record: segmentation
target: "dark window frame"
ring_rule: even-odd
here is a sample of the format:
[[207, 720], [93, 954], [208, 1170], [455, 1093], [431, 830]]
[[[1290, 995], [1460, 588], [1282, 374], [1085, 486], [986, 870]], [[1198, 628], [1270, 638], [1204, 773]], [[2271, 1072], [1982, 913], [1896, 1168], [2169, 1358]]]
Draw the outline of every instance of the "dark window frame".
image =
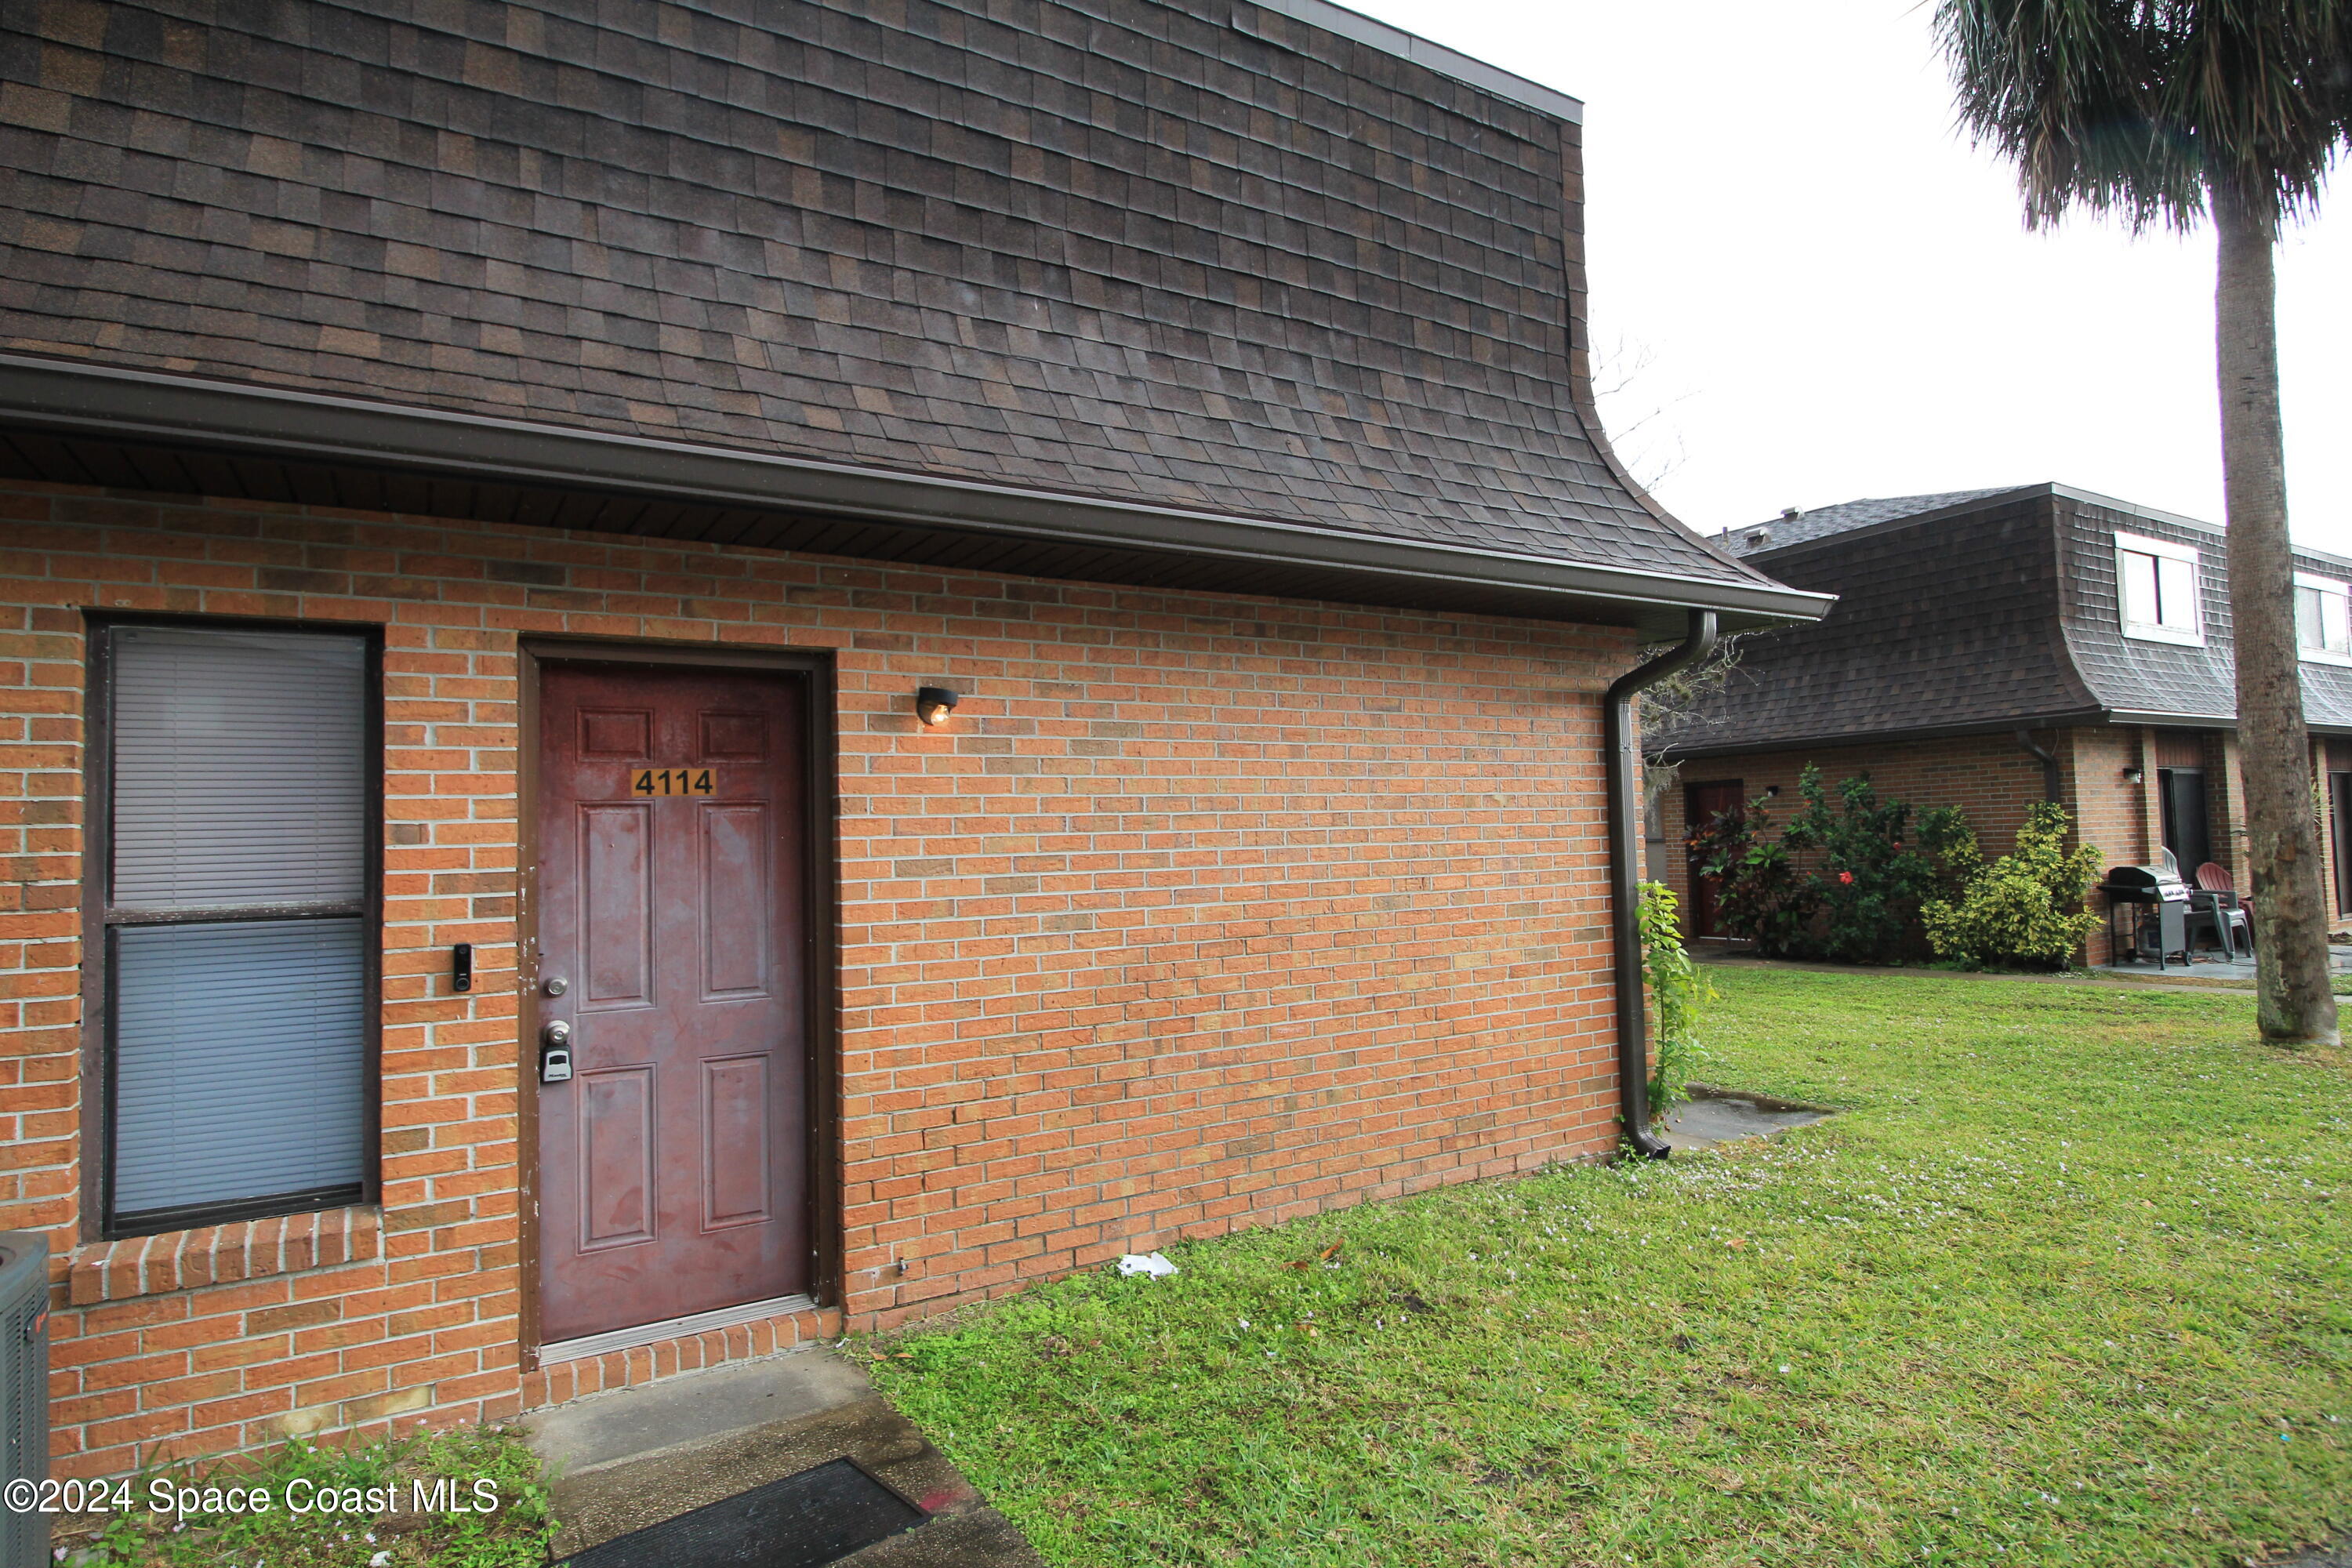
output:
[[[227, 616], [91, 614], [85, 616], [84, 856], [81, 879], [83, 980], [80, 1204], [84, 1239], [98, 1241], [164, 1234], [223, 1224], [378, 1204], [382, 1189], [382, 1120], [383, 897], [385, 751], [383, 628], [375, 624]], [[131, 926], [356, 916], [362, 924], [363, 1173], [358, 1184], [287, 1193], [253, 1200], [145, 1211], [123, 1219], [112, 1208], [112, 1179], [116, 1152], [114, 1076], [116, 932]], [[344, 637], [362, 645], [362, 771], [366, 783], [362, 895], [357, 900], [118, 916], [111, 909], [115, 630], [145, 626]]]
[[[2215, 853], [2211, 826], [2211, 797], [2208, 788], [2205, 768], [2182, 765], [2158, 767], [2158, 843], [2163, 848], [2173, 849], [2183, 880], [2194, 887], [2199, 866], [2213, 860]], [[2182, 852], [2190, 847], [2176, 841], [2190, 837], [2182, 809], [2193, 789], [2197, 819], [2196, 835], [2203, 839], [2201, 858]]]
[[[2352, 773], [2330, 768], [2326, 773], [2331, 841], [2329, 847], [2333, 853], [2333, 889], [2337, 917], [2352, 913]], [[2334, 760], [2323, 754], [2323, 765]]]

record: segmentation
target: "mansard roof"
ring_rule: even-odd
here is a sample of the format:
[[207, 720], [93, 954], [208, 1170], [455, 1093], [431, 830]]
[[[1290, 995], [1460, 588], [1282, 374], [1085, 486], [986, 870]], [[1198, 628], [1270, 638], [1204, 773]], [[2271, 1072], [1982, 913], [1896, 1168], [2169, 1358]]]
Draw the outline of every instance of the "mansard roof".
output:
[[[488, 0], [300, 1], [223, 10], [185, 0], [19, 10], [37, 33], [0, 47], [8, 110], [0, 151], [16, 195], [0, 225], [0, 351], [114, 371], [771, 459], [770, 475], [830, 469], [1197, 517], [1662, 581], [1665, 598], [1787, 615], [1819, 611], [1661, 513], [1617, 468], [1582, 396], [1579, 131], [1575, 100], [1315, 0], [730, 0], [692, 7], [629, 0], [564, 8]], [[16, 467], [72, 478], [70, 463], [19, 444]], [[36, 397], [5, 416], [66, 428]]]
[[[2234, 651], [2223, 531], [2208, 523], [2052, 482], [1843, 504], [1764, 524], [1765, 541], [1738, 530], [1743, 556], [1782, 581], [1839, 597], [1821, 623], [1761, 633], [1742, 642], [1738, 664], [1697, 710], [1644, 738], [1650, 750], [1691, 756], [1894, 738], [2106, 722], [2221, 728], [2235, 725]], [[2153, 642], [2123, 634], [2117, 587], [2116, 534], [2166, 539], [2199, 551], [2202, 642]], [[2307, 721], [2323, 732], [2352, 732], [2352, 668], [2312, 659], [2300, 666]], [[2336, 581], [2352, 579], [2352, 563], [2298, 547], [2297, 568]]]

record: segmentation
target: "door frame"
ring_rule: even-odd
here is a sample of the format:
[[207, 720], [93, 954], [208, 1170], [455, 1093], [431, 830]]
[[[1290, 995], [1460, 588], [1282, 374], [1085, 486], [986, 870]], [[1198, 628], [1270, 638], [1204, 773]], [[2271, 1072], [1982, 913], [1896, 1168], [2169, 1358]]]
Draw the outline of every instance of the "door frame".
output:
[[837, 910], [838, 768], [835, 662], [830, 651], [741, 649], [705, 643], [616, 640], [551, 635], [524, 636], [518, 644], [517, 1140], [520, 1236], [519, 1328], [523, 1372], [538, 1371], [541, 1362], [538, 1078], [535, 1068], [542, 1016], [539, 986], [540, 689], [542, 666], [556, 662], [769, 672], [805, 682], [803, 792], [805, 1010], [809, 1237], [813, 1254], [808, 1297], [820, 1307], [841, 1305], [844, 1239], [838, 1019], [839, 930]]
[[2328, 847], [2334, 860], [2333, 891], [2336, 919], [2352, 912], [2352, 772], [2330, 771], [2326, 773], [2331, 843]]
[[[2203, 766], [2163, 765], [2158, 769], [2158, 845], [2175, 851], [2184, 880], [2193, 885], [2199, 866], [2215, 858], [2212, 826], [2212, 800]], [[2194, 778], [2200, 830], [2204, 841], [2204, 861], [2184, 857], [2171, 840], [2182, 837], [2179, 791], [2187, 787], [2182, 774]]]
[[1689, 892], [1688, 922], [1691, 941], [1735, 942], [1741, 939], [1725, 937], [1718, 932], [1700, 932], [1699, 924], [1701, 877], [1696, 869], [1696, 858], [1686, 846], [1689, 839], [1702, 826], [1692, 819], [1692, 807], [1699, 790], [1729, 787], [1737, 797], [1735, 808], [1744, 811], [1748, 802], [1744, 777], [1696, 780], [1684, 784], [1684, 838], [1683, 863]]

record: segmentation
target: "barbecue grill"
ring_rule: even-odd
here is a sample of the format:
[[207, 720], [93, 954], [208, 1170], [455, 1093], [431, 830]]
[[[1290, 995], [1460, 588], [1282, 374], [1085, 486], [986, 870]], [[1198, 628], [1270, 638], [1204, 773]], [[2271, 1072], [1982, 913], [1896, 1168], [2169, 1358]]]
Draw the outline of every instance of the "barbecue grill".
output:
[[2187, 916], [2190, 906], [2190, 890], [2168, 856], [2167, 863], [2150, 866], [2125, 866], [2109, 868], [2098, 889], [2106, 895], [2112, 952], [2116, 963], [2156, 961], [2162, 969], [2175, 953], [2188, 965]]

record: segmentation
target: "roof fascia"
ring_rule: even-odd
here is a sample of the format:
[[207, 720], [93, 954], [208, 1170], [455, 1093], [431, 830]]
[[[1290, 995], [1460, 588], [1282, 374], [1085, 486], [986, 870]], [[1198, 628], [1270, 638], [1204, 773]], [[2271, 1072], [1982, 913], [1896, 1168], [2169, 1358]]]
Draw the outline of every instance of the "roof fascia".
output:
[[[2124, 726], [2202, 729], [2230, 731], [2237, 727], [2234, 716], [2206, 714], [2189, 714], [2148, 710], [2110, 710], [2105, 717], [2108, 723]], [[2307, 723], [2306, 728], [2316, 728]]]
[[1784, 555], [1796, 556], [1814, 548], [1836, 546], [1895, 531], [1918, 524], [1945, 520], [2033, 496], [2055, 493], [2059, 487], [2044, 483], [2025, 486], [1966, 501], [1779, 546], [1738, 554], [1736, 559], [1753, 566], [1767, 557]]
[[[2226, 540], [2227, 527], [2206, 521], [2171, 512], [2062, 484], [2050, 485], [2051, 493], [2082, 503], [2118, 511], [2130, 515], [2187, 528]], [[2291, 541], [2291, 551], [2294, 554], [2352, 570], [2352, 559]]]
[[[2106, 722], [2117, 726], [2194, 729], [2235, 732], [2237, 727], [2236, 717], [2202, 714], [2186, 714], [2116, 710], [2107, 713]], [[2352, 735], [2352, 725], [2305, 719], [2306, 733], [2324, 735]]]
[[2102, 710], [2091, 709], [1992, 721], [1978, 721], [1938, 726], [1908, 726], [1900, 729], [1779, 739], [1757, 739], [1687, 747], [1670, 745], [1652, 753], [1670, 761], [1817, 748], [1847, 748], [1887, 742], [2003, 734], [2021, 729], [2042, 730], [2077, 727], [2105, 723], [2108, 717]]
[[2047, 487], [2051, 493], [2066, 499], [2155, 521], [2216, 534], [2224, 533], [2222, 527], [2206, 521], [2176, 513], [2053, 481]]
[[[2041, 730], [2091, 727], [2158, 727], [2235, 731], [2234, 717], [2108, 710], [2086, 710], [2074, 712], [1948, 726], [1923, 727], [1789, 740], [1759, 740], [1695, 747], [1668, 746], [1653, 754], [1671, 761], [1707, 759], [1750, 753], [1833, 747], [1845, 748], [1887, 742], [2007, 733], [2018, 729]], [[2352, 724], [2336, 724], [2313, 721], [2305, 725], [2311, 734], [2352, 735]]]
[[[1506, 100], [1573, 123], [1582, 123], [1583, 103], [1576, 98], [1327, 0], [1248, 0], [1261, 9], [1275, 12], [1410, 61]], [[1256, 37], [1242, 12], [1236, 11], [1235, 23]]]
[[457, 475], [494, 482], [611, 489], [727, 505], [837, 515], [1076, 543], [1341, 571], [1376, 580], [1496, 588], [1637, 609], [1706, 609], [1778, 621], [1817, 621], [1835, 598], [1759, 580], [1753, 585], [1291, 524], [550, 425], [109, 367], [0, 354], [0, 421], [60, 433], [215, 447], [251, 453]]

